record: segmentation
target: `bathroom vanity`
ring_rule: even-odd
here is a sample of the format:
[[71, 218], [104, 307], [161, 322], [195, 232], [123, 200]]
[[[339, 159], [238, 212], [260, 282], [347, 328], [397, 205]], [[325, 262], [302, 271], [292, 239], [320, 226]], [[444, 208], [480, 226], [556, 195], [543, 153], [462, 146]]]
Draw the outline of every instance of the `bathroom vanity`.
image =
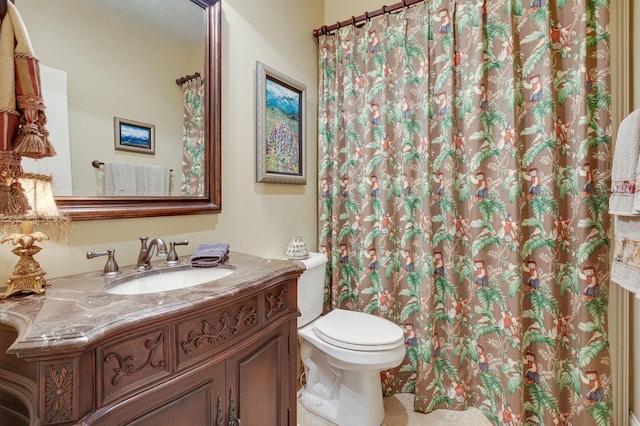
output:
[[[224, 266], [235, 269], [232, 274], [209, 283], [181, 289], [147, 294], [125, 295], [108, 294], [103, 289], [114, 281], [139, 273], [122, 267], [123, 275], [114, 278], [102, 277], [99, 272], [53, 279], [45, 295], [11, 298], [0, 302], [0, 424], [63, 425], [71, 424], [94, 425], [277, 425], [296, 425], [297, 328], [297, 280], [303, 271], [303, 265], [292, 261], [268, 259], [232, 252]], [[155, 271], [167, 267], [160, 261], [153, 264]]]

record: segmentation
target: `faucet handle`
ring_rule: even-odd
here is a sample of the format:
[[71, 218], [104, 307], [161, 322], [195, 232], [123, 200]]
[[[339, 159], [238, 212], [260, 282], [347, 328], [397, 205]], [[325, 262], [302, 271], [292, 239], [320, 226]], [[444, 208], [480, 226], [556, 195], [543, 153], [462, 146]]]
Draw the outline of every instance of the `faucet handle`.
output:
[[121, 273], [118, 265], [115, 258], [115, 249], [107, 249], [106, 251], [98, 252], [87, 252], [86, 255], [87, 259], [91, 259], [96, 257], [108, 255], [108, 258], [104, 268], [102, 275], [107, 276], [117, 275]]
[[176, 245], [183, 245], [185, 246], [189, 244], [188, 240], [184, 240], [179, 242], [171, 241], [170, 242], [170, 249], [165, 263], [168, 265], [175, 265], [179, 263], [179, 259], [175, 248]]
[[140, 236], [139, 239], [141, 243], [141, 251], [146, 251], [147, 249], [147, 242], [149, 238], [148, 236]]

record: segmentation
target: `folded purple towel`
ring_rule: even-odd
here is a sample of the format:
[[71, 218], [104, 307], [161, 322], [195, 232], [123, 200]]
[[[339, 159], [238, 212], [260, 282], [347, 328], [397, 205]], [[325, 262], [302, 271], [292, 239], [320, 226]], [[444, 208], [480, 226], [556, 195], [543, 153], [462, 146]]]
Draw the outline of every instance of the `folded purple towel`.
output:
[[190, 260], [193, 267], [214, 267], [219, 265], [225, 261], [228, 257], [229, 251], [229, 243], [215, 243], [213, 244], [200, 244], [193, 254]]

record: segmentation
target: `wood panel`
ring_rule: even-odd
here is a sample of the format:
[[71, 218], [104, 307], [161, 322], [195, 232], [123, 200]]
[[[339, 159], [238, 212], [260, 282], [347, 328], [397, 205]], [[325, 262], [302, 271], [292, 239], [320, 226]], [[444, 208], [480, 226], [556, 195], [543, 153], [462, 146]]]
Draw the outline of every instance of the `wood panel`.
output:
[[287, 356], [286, 344], [288, 335], [283, 334], [283, 329], [279, 328], [270, 334], [267, 340], [251, 346], [231, 357], [227, 361], [227, 387], [236, 387], [238, 419], [244, 424], [267, 426], [278, 426], [287, 424], [286, 413], [282, 408], [284, 389], [288, 389], [288, 371], [282, 368], [282, 358]]

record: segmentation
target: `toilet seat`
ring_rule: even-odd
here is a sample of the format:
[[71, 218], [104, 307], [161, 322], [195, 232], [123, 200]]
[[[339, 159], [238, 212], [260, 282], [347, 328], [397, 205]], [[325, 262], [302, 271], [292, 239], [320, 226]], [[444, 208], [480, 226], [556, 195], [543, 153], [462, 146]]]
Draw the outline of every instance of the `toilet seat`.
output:
[[340, 309], [336, 309], [316, 320], [313, 325], [313, 330], [316, 336], [327, 343], [341, 348], [358, 351], [383, 351], [396, 348], [404, 343], [404, 334], [402, 329], [392, 322], [383, 318], [364, 313]]

